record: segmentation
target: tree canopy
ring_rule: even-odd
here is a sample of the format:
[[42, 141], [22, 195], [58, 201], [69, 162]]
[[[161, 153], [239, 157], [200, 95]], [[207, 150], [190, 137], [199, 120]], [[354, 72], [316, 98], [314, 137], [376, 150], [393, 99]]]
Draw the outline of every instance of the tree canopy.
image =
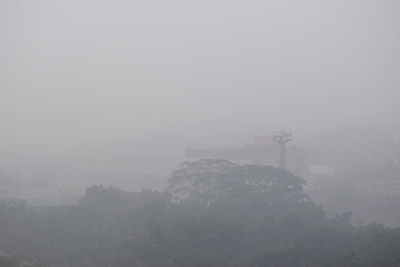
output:
[[184, 162], [169, 178], [165, 192], [146, 190], [139, 192], [126, 192], [115, 187], [94, 186], [89, 188], [77, 206], [34, 208], [21, 201], [0, 201], [0, 251], [5, 251], [0, 257], [0, 266], [85, 267], [133, 266], [150, 267], [211, 267], [232, 266], [236, 267], [347, 266], [400, 266], [400, 230], [387, 228], [380, 225], [355, 226], [350, 223], [351, 211], [328, 219], [321, 207], [315, 204], [303, 191], [304, 180], [290, 172], [269, 166], [241, 165], [222, 160], [207, 160]]

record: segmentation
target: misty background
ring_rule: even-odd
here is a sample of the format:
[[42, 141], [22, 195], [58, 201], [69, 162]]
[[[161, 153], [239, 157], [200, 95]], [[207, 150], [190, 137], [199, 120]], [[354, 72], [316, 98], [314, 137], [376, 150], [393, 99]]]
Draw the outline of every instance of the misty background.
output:
[[337, 128], [346, 125], [375, 126], [399, 131], [399, 37], [398, 1], [150, 1], [2, 1], [0, 6], [1, 128], [2, 155], [46, 155], [78, 149], [90, 143], [109, 142], [122, 138], [141, 137], [156, 133], [169, 132], [186, 135], [211, 135], [224, 138], [228, 135], [246, 135], [283, 129], [307, 133]]
[[[166, 176], [185, 159], [185, 149], [197, 148], [243, 147], [251, 143], [253, 136], [270, 136], [278, 130], [291, 130], [294, 135], [294, 144], [305, 150], [318, 150], [319, 158], [313, 163], [333, 165], [353, 165], [355, 161], [339, 162], [351, 157], [349, 151], [358, 150], [376, 153], [392, 163], [397, 161], [400, 131], [399, 108], [399, 59], [400, 32], [398, 14], [400, 4], [396, 1], [147, 1], [2, 1], [0, 5], [0, 152], [2, 172], [6, 180], [34, 180], [38, 177], [65, 182], [69, 186], [79, 186], [82, 192], [86, 186], [98, 183], [113, 184], [136, 190], [144, 187], [163, 188]], [[376, 145], [353, 147], [357, 138]], [[378, 160], [358, 161], [362, 168]]]
[[122, 267], [277, 266], [378, 267], [400, 265], [400, 0], [332, 0], [216, 1], [150, 0], [146, 1], [110, 0], [0, 0], [0, 266], [67, 267]]

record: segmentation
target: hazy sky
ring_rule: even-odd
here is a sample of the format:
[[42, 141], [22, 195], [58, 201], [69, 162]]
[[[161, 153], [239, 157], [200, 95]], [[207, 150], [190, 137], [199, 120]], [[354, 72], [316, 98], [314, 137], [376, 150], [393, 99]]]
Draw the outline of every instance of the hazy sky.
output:
[[10, 149], [34, 144], [68, 145], [70, 141], [138, 136], [164, 128], [180, 129], [207, 122], [222, 128], [225, 121], [242, 128], [257, 128], [265, 124], [272, 129], [319, 130], [350, 124], [385, 127], [400, 127], [400, 77], [400, 1], [396, 0], [322, 0], [230, 1], [150, 0], [145, 1], [101, 0], [0, 0], [0, 142]]

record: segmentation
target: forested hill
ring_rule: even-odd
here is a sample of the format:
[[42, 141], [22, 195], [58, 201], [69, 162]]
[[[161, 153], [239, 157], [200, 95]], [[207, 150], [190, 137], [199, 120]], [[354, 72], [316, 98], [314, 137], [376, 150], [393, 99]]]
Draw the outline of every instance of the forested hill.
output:
[[271, 266], [275, 267], [360, 266], [400, 266], [400, 229], [390, 229], [377, 224], [358, 226], [351, 225], [351, 211], [330, 219], [326, 217], [322, 208], [314, 203], [303, 191], [304, 180], [287, 171], [267, 166], [239, 165], [224, 160], [202, 160], [192, 163], [183, 163], [168, 179], [168, 187], [162, 192], [147, 190], [139, 192], [125, 192], [115, 187], [92, 186], [88, 190], [77, 206], [34, 208], [19, 200], [0, 201], [0, 267], [30, 266], [57, 267], [140, 267], [222, 267], [226, 266], [249, 267]]

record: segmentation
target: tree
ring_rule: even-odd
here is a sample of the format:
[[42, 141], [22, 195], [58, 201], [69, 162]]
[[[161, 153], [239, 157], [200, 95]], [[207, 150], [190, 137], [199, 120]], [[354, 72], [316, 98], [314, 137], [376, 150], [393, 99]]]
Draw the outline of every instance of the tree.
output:
[[176, 202], [186, 202], [209, 206], [229, 202], [237, 204], [246, 202], [249, 203], [257, 202], [263, 205], [271, 206], [275, 203], [301, 203], [310, 202], [311, 200], [303, 191], [304, 180], [290, 172], [282, 169], [269, 166], [247, 165], [238, 165], [225, 160], [204, 159], [194, 162], [186, 162], [182, 164], [180, 168], [172, 173], [168, 180], [168, 186], [167, 190], [173, 197]]

